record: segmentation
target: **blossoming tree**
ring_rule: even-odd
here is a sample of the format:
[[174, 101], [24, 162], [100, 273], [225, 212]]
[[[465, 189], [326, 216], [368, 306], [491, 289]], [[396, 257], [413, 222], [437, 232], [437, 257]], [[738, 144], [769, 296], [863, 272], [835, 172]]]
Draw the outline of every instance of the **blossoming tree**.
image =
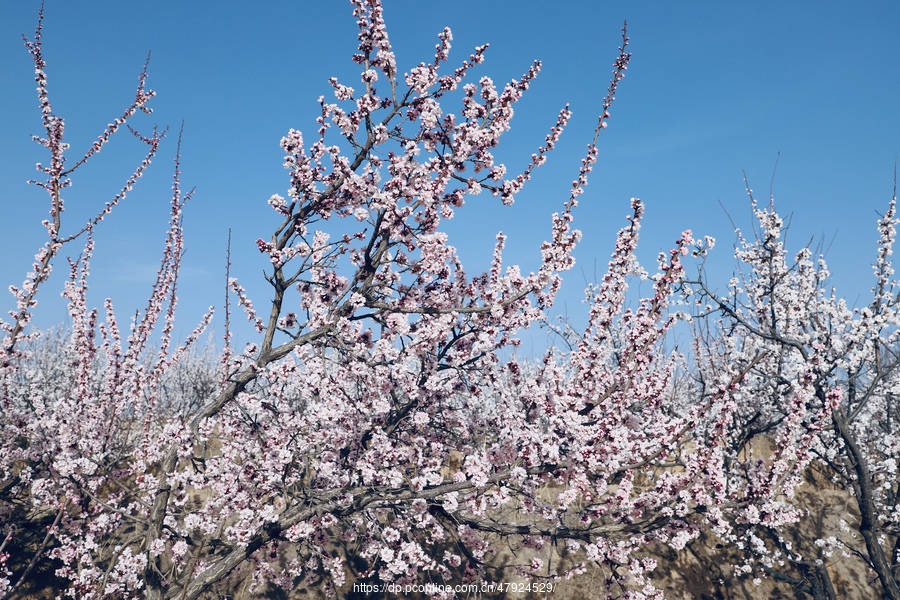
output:
[[[546, 317], [581, 234], [572, 225], [579, 199], [598, 157], [597, 143], [630, 57], [625, 32], [594, 135], [561, 211], [552, 215], [538, 270], [527, 274], [503, 263], [505, 236], [499, 232], [489, 271], [467, 274], [441, 224], [481, 192], [510, 205], [554, 147], [571, 114], [564, 108], [528, 165], [514, 176], [493, 155], [519, 101], [540, 71], [540, 62], [504, 86], [470, 75], [485, 59], [487, 45], [450, 67], [451, 31], [440, 32], [434, 58], [401, 73], [389, 42], [380, 1], [352, 0], [359, 32], [359, 83], [330, 80], [336, 102], [322, 100], [314, 136], [292, 130], [281, 140], [289, 182], [287, 194], [270, 196], [275, 230], [256, 244], [269, 259], [267, 313], [258, 313], [236, 278], [228, 284], [260, 338], [238, 352], [228, 343], [220, 367], [198, 373], [189, 399], [171, 410], [171, 381], [211, 316], [178, 348], [172, 341], [184, 206], [176, 163], [170, 225], [158, 278], [147, 306], [124, 337], [109, 301], [101, 317], [85, 303], [93, 231], [136, 182], [156, 152], [163, 134], [134, 135], [149, 147], [148, 156], [114, 199], [88, 224], [67, 233], [62, 200], [71, 176], [152, 98], [142, 73], [135, 101], [71, 168], [65, 165], [64, 120], [54, 112], [47, 92], [40, 24], [28, 46], [35, 63], [49, 165], [41, 168], [51, 207], [47, 238], [24, 285], [13, 289], [18, 305], [3, 329], [0, 394], [4, 435], [0, 454], [1, 596], [29, 590], [29, 576], [49, 571], [72, 598], [198, 598], [209, 592], [317, 585], [332, 595], [354, 582], [435, 583], [476, 580], [513, 571], [549, 581], [595, 568], [602, 572], [609, 597], [662, 597], [648, 577], [656, 565], [646, 549], [656, 543], [680, 550], [707, 525], [728, 536], [734, 521], [795, 519], [782, 497], [796, 485], [790, 452], [812, 448], [798, 429], [811, 409], [819, 423], [840, 398], [829, 388], [817, 406], [774, 427], [786, 448], [774, 461], [736, 461], [728, 451], [745, 378], [772, 356], [769, 348], [752, 349], [685, 392], [675, 385], [682, 358], [666, 349], [666, 338], [675, 321], [669, 305], [684, 277], [683, 256], [705, 250], [685, 231], [661, 260], [649, 296], [630, 307], [626, 302], [627, 283], [641, 272], [634, 255], [644, 206], [634, 199], [603, 279], [593, 292], [588, 324], [568, 353], [552, 350], [536, 365], [509, 357], [518, 331]], [[79, 258], [71, 260], [66, 292], [73, 329], [54, 354], [64, 360], [49, 368], [39, 337], [26, 329], [39, 291], [56, 259], [78, 239], [86, 240]], [[794, 403], [801, 409], [816, 392], [811, 362]], [[509, 561], [498, 559], [500, 546], [512, 550]]]
[[[839, 563], [853, 563], [886, 598], [900, 598], [898, 516], [898, 441], [896, 393], [900, 363], [897, 352], [900, 320], [898, 286], [891, 259], [896, 233], [896, 196], [878, 222], [879, 236], [871, 301], [864, 307], [852, 308], [828, 286], [829, 273], [823, 257], [816, 258], [807, 246], [791, 257], [784, 241], [785, 224], [772, 205], [760, 208], [750, 194], [757, 225], [752, 239], [741, 235], [736, 253], [741, 270], [724, 291], [717, 290], [705, 273], [685, 286], [688, 293], [710, 317], [705, 335], [698, 336], [701, 379], [731, 365], [756, 361], [736, 396], [739, 405], [725, 443], [731, 459], [744, 470], [754, 492], [765, 494], [782, 480], [809, 481], [817, 487], [803, 504], [789, 497], [797, 512], [798, 525], [789, 527], [769, 509], [736, 522], [721, 531], [728, 545], [740, 549], [748, 561], [740, 568], [787, 583], [819, 600], [850, 596], [832, 581]], [[769, 475], [758, 478], [765, 460], [775, 461]], [[774, 457], [753, 448], [774, 445]]]

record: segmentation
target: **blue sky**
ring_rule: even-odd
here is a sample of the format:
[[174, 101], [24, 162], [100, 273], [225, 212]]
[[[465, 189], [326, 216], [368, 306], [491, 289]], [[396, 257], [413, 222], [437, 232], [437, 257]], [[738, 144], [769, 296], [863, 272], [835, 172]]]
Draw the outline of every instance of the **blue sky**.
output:
[[[455, 33], [450, 64], [464, 59], [476, 44], [492, 44], [480, 72], [501, 83], [521, 75], [535, 58], [544, 61], [543, 72], [516, 109], [516, 118], [499, 154], [513, 171], [524, 166], [567, 101], [575, 114], [558, 149], [509, 210], [487, 195], [476, 197], [451, 225], [451, 242], [459, 248], [470, 273], [487, 264], [497, 230], [510, 236], [506, 260], [534, 269], [539, 259], [538, 245], [549, 235], [549, 214], [560, 208], [592, 130], [619, 41], [619, 28], [627, 18], [633, 59], [601, 141], [599, 165], [577, 211], [576, 224], [586, 233], [557, 309], [579, 320], [583, 283], [600, 277], [632, 195], [647, 203], [639, 256], [648, 268], [685, 228], [717, 238], [712, 276], [725, 284], [734, 268], [729, 249], [735, 238], [728, 217], [747, 229], [751, 225], [742, 172], [761, 201], [768, 198], [777, 156], [773, 190], [779, 211], [793, 218], [789, 239], [794, 247], [823, 242], [838, 291], [852, 303], [864, 302], [869, 290], [876, 238], [875, 220], [891, 197], [894, 161], [900, 156], [900, 36], [900, 5], [894, 2], [533, 1], [515, 0], [433, 2], [385, 0], [385, 15], [401, 71], [431, 58], [437, 34], [446, 25]], [[152, 51], [149, 84], [158, 94], [153, 115], [134, 122], [141, 129], [167, 125], [174, 129], [148, 176], [98, 231], [90, 300], [97, 307], [110, 295], [122, 320], [145, 303], [164, 239], [176, 130], [184, 119], [183, 186], [197, 188], [186, 214], [187, 248], [182, 281], [180, 335], [186, 335], [209, 304], [222, 305], [227, 230], [232, 229], [233, 270], [262, 309], [267, 298], [255, 239], [268, 237], [276, 219], [265, 200], [288, 187], [278, 142], [289, 128], [314, 131], [318, 95], [332, 93], [326, 79], [333, 74], [353, 85], [356, 28], [348, 2], [164, 0], [138, 4], [107, 0], [79, 3], [46, 0], [45, 55], [53, 108], [66, 119], [71, 164], [130, 99], [147, 51]], [[40, 243], [47, 204], [44, 192], [25, 183], [44, 156], [29, 136], [41, 132], [31, 62], [20, 36], [33, 33], [39, 2], [22, 0], [0, 5], [0, 197], [5, 222], [0, 270], [4, 286], [21, 282]], [[74, 176], [66, 214], [73, 226], [112, 196], [140, 158], [141, 148], [123, 135]], [[44, 289], [36, 323], [43, 327], [65, 320], [58, 285]], [[59, 263], [55, 279], [60, 285], [66, 265]], [[5, 313], [13, 304], [9, 295], [0, 304]]]

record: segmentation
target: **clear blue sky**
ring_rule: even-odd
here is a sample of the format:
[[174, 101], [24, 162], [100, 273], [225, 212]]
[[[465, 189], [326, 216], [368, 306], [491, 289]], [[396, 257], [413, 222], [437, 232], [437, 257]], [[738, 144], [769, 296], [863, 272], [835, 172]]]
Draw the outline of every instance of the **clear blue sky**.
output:
[[[539, 259], [538, 245], [549, 233], [549, 214], [561, 206], [591, 132], [616, 52], [622, 20], [628, 19], [633, 59], [602, 138], [599, 165], [578, 210], [576, 224], [586, 233], [558, 310], [579, 315], [582, 284], [603, 270], [632, 195], [647, 203], [640, 257], [648, 268], [685, 228], [718, 238], [714, 276], [724, 283], [732, 272], [729, 248], [734, 239], [723, 205], [740, 226], [751, 226], [742, 175], [745, 170], [759, 199], [767, 199], [777, 153], [781, 152], [773, 191], [781, 213], [794, 216], [790, 237], [794, 247], [824, 240], [837, 289], [852, 303], [867, 296], [876, 241], [875, 218], [891, 198], [893, 162], [900, 156], [900, 4], [890, 2], [553, 1], [510, 0], [433, 2], [385, 0], [385, 14], [401, 71], [431, 58], [437, 34], [446, 25], [455, 32], [451, 63], [464, 59], [476, 44], [492, 44], [481, 72], [502, 83], [523, 73], [535, 58], [545, 61], [542, 74], [517, 108], [515, 123], [499, 154], [514, 171], [524, 165], [567, 101], [575, 114], [559, 148], [510, 210], [488, 195], [478, 196], [453, 224], [451, 243], [460, 248], [470, 273], [488, 263], [495, 233], [501, 229], [511, 237], [506, 259], [532, 269]], [[261, 273], [266, 261], [256, 252], [254, 239], [268, 236], [276, 219], [265, 199], [287, 188], [278, 141], [290, 127], [312, 133], [319, 95], [331, 93], [326, 78], [335, 74], [353, 85], [356, 28], [348, 2], [163, 0], [141, 4], [107, 0], [80, 3], [46, 0], [45, 53], [53, 108], [66, 119], [71, 162], [129, 102], [147, 51], [152, 51], [149, 86], [158, 92], [153, 116], [134, 121], [140, 128], [186, 125], [183, 147], [183, 186], [197, 188], [186, 214], [187, 239], [179, 335], [187, 334], [208, 304], [222, 305], [226, 235], [232, 227], [234, 272], [264, 310], [267, 297]], [[0, 5], [0, 202], [3, 208], [1, 283], [19, 285], [40, 242], [47, 204], [43, 191], [25, 184], [44, 155], [29, 137], [41, 132], [31, 62], [20, 36], [33, 33], [39, 1], [21, 0]], [[91, 291], [94, 306], [111, 295], [122, 320], [145, 302], [164, 237], [175, 140], [174, 131], [147, 177], [98, 232]], [[140, 148], [123, 135], [77, 175], [67, 196], [71, 226], [111, 197], [139, 159]], [[37, 325], [45, 326], [65, 320], [58, 285], [44, 290]], [[0, 302], [4, 312], [13, 306], [9, 295]], [[57, 285], [66, 268], [57, 264]]]

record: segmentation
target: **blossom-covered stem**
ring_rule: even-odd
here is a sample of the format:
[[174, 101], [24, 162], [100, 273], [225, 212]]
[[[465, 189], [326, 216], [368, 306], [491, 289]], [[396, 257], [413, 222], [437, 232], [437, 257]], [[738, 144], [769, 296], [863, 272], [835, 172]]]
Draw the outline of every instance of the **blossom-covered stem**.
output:
[[[10, 287], [16, 299], [17, 305], [12, 324], [1, 324], [6, 334], [1, 351], [3, 357], [11, 355], [21, 335], [31, 320], [31, 310], [37, 303], [36, 296], [40, 287], [51, 275], [53, 261], [66, 243], [89, 231], [123, 198], [145, 171], [156, 152], [162, 135], [154, 131], [152, 137], [146, 138], [133, 131], [135, 135], [150, 147], [148, 154], [129, 179], [123, 188], [103, 210], [76, 233], [66, 236], [62, 235], [62, 215], [64, 208], [63, 189], [70, 185], [69, 175], [85, 163], [104, 146], [111, 136], [139, 110], [148, 113], [152, 110], [146, 105], [155, 94], [152, 90], [146, 89], [147, 68], [149, 57], [140, 76], [135, 99], [119, 118], [109, 125], [83, 156], [71, 168], [65, 169], [67, 143], [63, 142], [64, 120], [53, 111], [47, 86], [46, 64], [42, 46], [44, 7], [43, 2], [39, 11], [34, 38], [22, 37], [34, 63], [38, 97], [46, 138], [32, 138], [50, 152], [50, 165], [46, 167], [39, 163], [37, 169], [46, 175], [46, 180], [30, 182], [44, 189], [50, 197], [50, 219], [43, 222], [49, 239], [35, 257], [33, 270], [20, 288]], [[9, 358], [2, 358], [4, 363], [8, 363]]]
[[232, 354], [232, 349], [231, 345], [232, 335], [230, 320], [231, 316], [230, 302], [231, 280], [231, 230], [229, 227], [226, 248], [225, 283], [224, 306], [224, 325], [222, 362], [223, 376], [223, 381], [227, 380], [230, 367], [229, 366]]

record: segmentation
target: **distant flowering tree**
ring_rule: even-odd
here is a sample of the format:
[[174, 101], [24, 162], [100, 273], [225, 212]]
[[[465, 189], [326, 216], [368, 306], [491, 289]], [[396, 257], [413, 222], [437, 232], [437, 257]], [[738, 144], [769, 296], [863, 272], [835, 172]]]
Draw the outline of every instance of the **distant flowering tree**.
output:
[[[261, 338], [238, 352], [227, 342], [221, 366], [198, 369], [190, 387], [177, 376], [212, 312], [182, 346], [173, 349], [177, 280], [183, 246], [181, 181], [176, 163], [170, 225], [159, 274], [147, 306], [124, 338], [109, 301], [102, 322], [85, 298], [94, 227], [133, 186], [157, 150], [162, 134], [136, 135], [151, 150], [121, 192], [90, 223], [69, 235], [62, 228], [63, 193], [71, 175], [151, 98], [142, 74], [135, 101], [73, 167], [66, 168], [62, 120], [50, 106], [41, 51], [41, 25], [27, 46], [34, 59], [50, 166], [41, 168], [51, 205], [48, 239], [24, 285], [13, 290], [18, 306], [3, 328], [0, 392], [4, 436], [0, 443], [0, 598], [26, 591], [33, 573], [51, 571], [68, 596], [80, 598], [199, 598], [208, 592], [316, 585], [331, 595], [357, 581], [406, 584], [472, 582], [511, 570], [548, 581], [600, 568], [608, 597], [662, 598], [647, 576], [656, 566], [649, 550], [656, 543], [680, 550], [706, 526], [731, 536], [737, 523], [781, 524], [798, 517], [784, 499], [816, 447], [803, 428], [824, 422], [842, 397], [840, 386], [827, 387], [809, 355], [798, 361], [789, 415], [766, 414], [782, 449], [768, 461], [732, 453], [734, 431], [744, 417], [744, 380], [778, 359], [779, 340], [733, 348], [729, 337], [719, 338], [725, 355], [706, 354], [701, 384], [686, 388], [676, 385], [683, 359], [665, 348], [686, 254], [707, 251], [685, 231], [661, 260], [648, 297], [628, 308], [627, 283], [642, 272], [634, 256], [644, 206], [633, 199], [627, 224], [619, 233], [606, 276], [592, 292], [588, 325], [566, 352], [551, 350], [537, 365], [507, 358], [518, 331], [547, 316], [581, 234], [572, 227], [575, 209], [598, 157], [597, 141], [630, 58], [625, 30], [597, 127], [562, 210], [552, 215], [538, 270], [527, 274], [503, 264], [504, 234], [498, 234], [491, 268], [473, 277], [466, 272], [441, 225], [463, 207], [468, 196], [487, 192], [509, 205], [555, 146], [571, 115], [565, 107], [524, 170], [512, 176], [493, 154], [518, 102], [540, 71], [540, 63], [500, 88], [488, 76], [466, 84], [488, 48], [482, 45], [456, 68], [448, 67], [451, 31], [440, 32], [434, 58], [401, 74], [388, 40], [380, 1], [353, 0], [359, 35], [357, 89], [331, 78], [336, 103], [322, 99], [313, 141], [292, 129], [282, 140], [289, 180], [287, 196], [270, 196], [278, 225], [256, 245], [269, 258], [267, 313], [258, 313], [236, 278], [227, 283]], [[85, 249], [71, 262], [66, 292], [73, 329], [48, 360], [37, 334], [26, 333], [38, 289], [48, 279], [54, 259], [79, 236]], [[511, 562], [497, 559], [500, 546], [514, 550]], [[173, 389], [189, 389], [171, 411]], [[438, 596], [453, 597], [452, 587], [434, 587]], [[149, 345], [158, 326], [158, 348]]]
[[[891, 258], [896, 232], [896, 196], [878, 222], [879, 237], [872, 301], [864, 307], [851, 308], [828, 287], [829, 274], [823, 257], [815, 258], [808, 247], [790, 256], [784, 241], [785, 224], [772, 205], [762, 209], [750, 195], [757, 223], [753, 238], [740, 237], [736, 255], [742, 269], [725, 290], [716, 290], [704, 272], [684, 289], [711, 318], [702, 322], [708, 328], [698, 337], [699, 377], [703, 382], [724, 370], [755, 362], [735, 395], [735, 414], [724, 440], [732, 477], [741, 480], [754, 495], [769, 495], [773, 486], [784, 485], [791, 491], [807, 476], [821, 488], [803, 508], [789, 492], [782, 507], [758, 505], [718, 531], [729, 546], [744, 553], [746, 561], [738, 571], [766, 576], [789, 584], [819, 600], [847, 597], [833, 583], [835, 564], [861, 561], [855, 568], [864, 572], [883, 598], [900, 599], [900, 524], [898, 506], [900, 487], [897, 391], [900, 380], [898, 341], [900, 331], [900, 283], [895, 279]], [[838, 506], [828, 506], [824, 492], [833, 487], [847, 493]], [[797, 526], [787, 528], [783, 509], [796, 510]], [[773, 456], [762, 449], [774, 446]]]

